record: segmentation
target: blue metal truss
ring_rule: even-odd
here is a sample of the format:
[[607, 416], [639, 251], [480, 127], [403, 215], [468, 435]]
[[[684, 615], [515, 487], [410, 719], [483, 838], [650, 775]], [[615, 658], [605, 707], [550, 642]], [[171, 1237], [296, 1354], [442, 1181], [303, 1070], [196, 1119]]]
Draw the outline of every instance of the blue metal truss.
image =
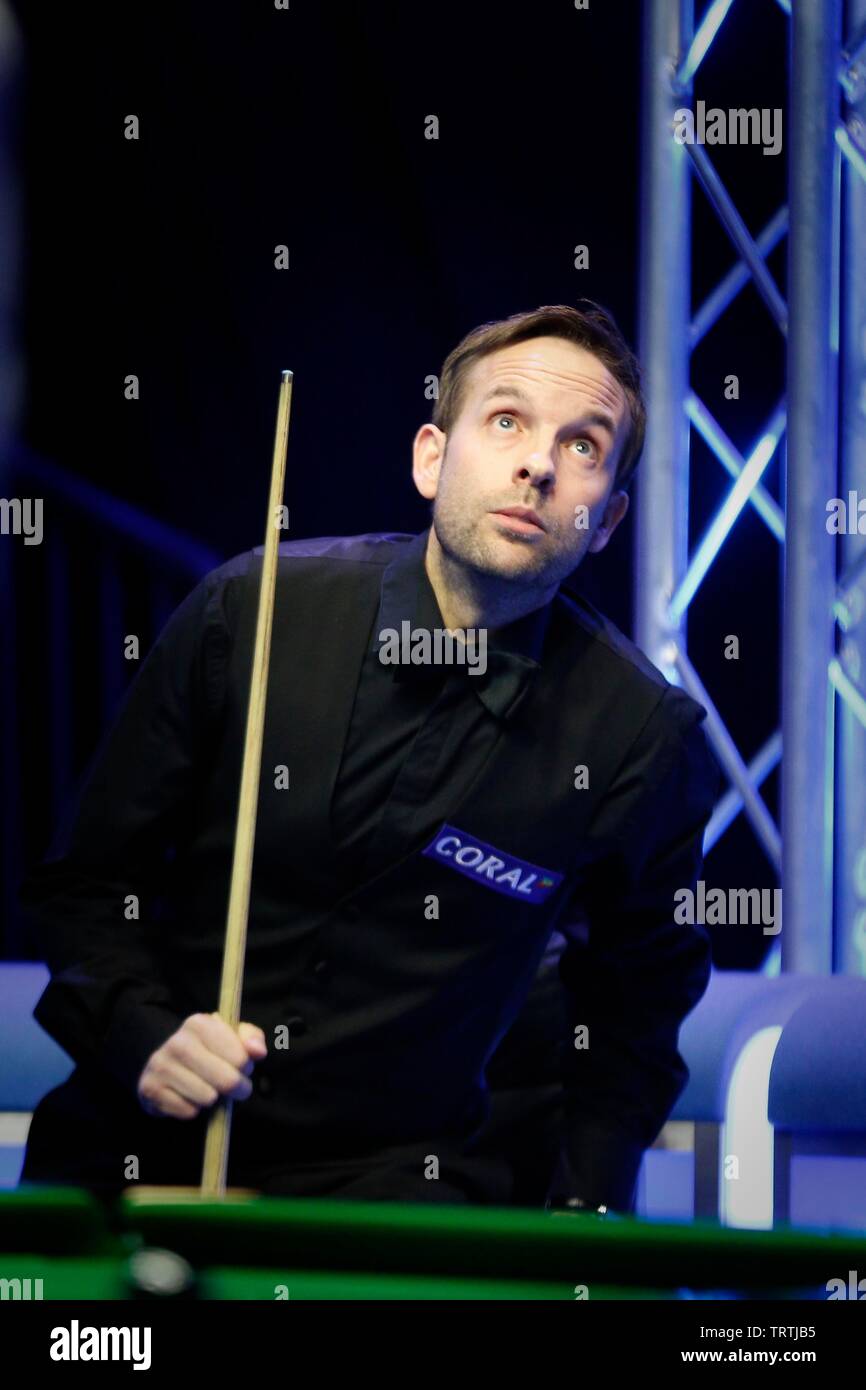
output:
[[[730, 0], [712, 0], [695, 30], [693, 0], [645, 0], [640, 343], [648, 406], [647, 438], [637, 493], [635, 589], [636, 640], [664, 672], [708, 708], [707, 732], [731, 785], [707, 826], [705, 849], [709, 851], [742, 809], [783, 884], [784, 928], [766, 969], [866, 974], [866, 527], [835, 537], [827, 523], [827, 504], [835, 497], [866, 496], [866, 0], [848, 0], [848, 44], [842, 45], [842, 0], [778, 1], [789, 17], [788, 203], [753, 237], [701, 143], [679, 143], [674, 134], [676, 112], [692, 106], [694, 76], [729, 13], [748, 24], [746, 9]], [[685, 624], [688, 608], [746, 507], [753, 508], [784, 551], [781, 726], [746, 763], [688, 656]], [[764, 428], [742, 449], [731, 440], [690, 385], [690, 354], [750, 280], [786, 344], [786, 397], [768, 404]], [[733, 245], [737, 260], [703, 304], [691, 311], [692, 180], [697, 180]], [[689, 449], [694, 429], [733, 481], [692, 555], [688, 555]], [[767, 266], [767, 256], [788, 235], [788, 297], [786, 303]], [[781, 759], [781, 825], [776, 824], [761, 795], [760, 785]], [[781, 448], [784, 507], [763, 488], [761, 476]]]

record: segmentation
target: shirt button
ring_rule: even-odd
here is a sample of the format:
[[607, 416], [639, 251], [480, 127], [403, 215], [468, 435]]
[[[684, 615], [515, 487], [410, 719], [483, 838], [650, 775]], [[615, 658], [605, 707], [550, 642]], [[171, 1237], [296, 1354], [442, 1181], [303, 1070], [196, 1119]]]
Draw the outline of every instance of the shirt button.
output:
[[319, 977], [323, 977], [329, 972], [330, 966], [329, 962], [325, 959], [319, 959], [313, 967], [314, 974]]
[[300, 1036], [307, 1032], [307, 1024], [304, 1018], [296, 1015], [291, 1017], [287, 1020], [287, 1024], [290, 1034], [290, 1039], [293, 1032], [296, 1036]]
[[361, 914], [361, 910], [358, 904], [354, 903], [351, 903], [346, 905], [344, 910], [347, 917], [351, 920], [356, 921], [360, 919]]
[[257, 1078], [257, 1082], [259, 1093], [263, 1095], [268, 1095], [272, 1092], [273, 1084], [271, 1080], [266, 1076], [261, 1076]]

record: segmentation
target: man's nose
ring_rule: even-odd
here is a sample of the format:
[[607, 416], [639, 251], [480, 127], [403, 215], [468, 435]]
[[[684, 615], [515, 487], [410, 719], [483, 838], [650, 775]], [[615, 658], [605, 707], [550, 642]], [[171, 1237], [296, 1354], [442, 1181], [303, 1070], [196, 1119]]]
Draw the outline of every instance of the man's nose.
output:
[[534, 479], [540, 479], [554, 476], [554, 467], [550, 455], [541, 450], [535, 450], [524, 458], [522, 465], [522, 470]]

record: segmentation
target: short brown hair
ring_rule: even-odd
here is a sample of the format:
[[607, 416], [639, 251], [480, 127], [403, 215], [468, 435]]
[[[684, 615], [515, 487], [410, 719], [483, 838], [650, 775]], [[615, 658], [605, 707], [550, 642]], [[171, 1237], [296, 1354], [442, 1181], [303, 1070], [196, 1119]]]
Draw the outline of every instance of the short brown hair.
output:
[[601, 306], [589, 299], [579, 299], [577, 305], [586, 306], [550, 305], [483, 324], [469, 332], [445, 359], [440, 375], [438, 399], [432, 414], [432, 423], [446, 434], [452, 429], [464, 405], [470, 369], [477, 360], [507, 346], [538, 336], [561, 337], [592, 352], [608, 369], [622, 387], [627, 400], [630, 417], [630, 428], [624, 440], [613, 485], [618, 491], [627, 488], [637, 467], [643, 447], [646, 424], [646, 409], [641, 387], [641, 370], [638, 360], [629, 348], [612, 316]]

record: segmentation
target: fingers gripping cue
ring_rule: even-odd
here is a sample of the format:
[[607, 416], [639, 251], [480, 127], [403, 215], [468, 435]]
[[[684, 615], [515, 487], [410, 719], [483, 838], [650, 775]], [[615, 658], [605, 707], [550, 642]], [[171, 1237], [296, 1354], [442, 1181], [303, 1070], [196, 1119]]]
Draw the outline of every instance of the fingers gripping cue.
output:
[[[279, 522], [284, 490], [293, 372], [282, 371], [257, 618], [230, 887], [218, 1013], [236, 1032], [239, 1024], [261, 761], [280, 528]], [[232, 1107], [231, 1099], [218, 1101], [209, 1115], [200, 1190], [203, 1197], [223, 1196], [225, 1192]]]

